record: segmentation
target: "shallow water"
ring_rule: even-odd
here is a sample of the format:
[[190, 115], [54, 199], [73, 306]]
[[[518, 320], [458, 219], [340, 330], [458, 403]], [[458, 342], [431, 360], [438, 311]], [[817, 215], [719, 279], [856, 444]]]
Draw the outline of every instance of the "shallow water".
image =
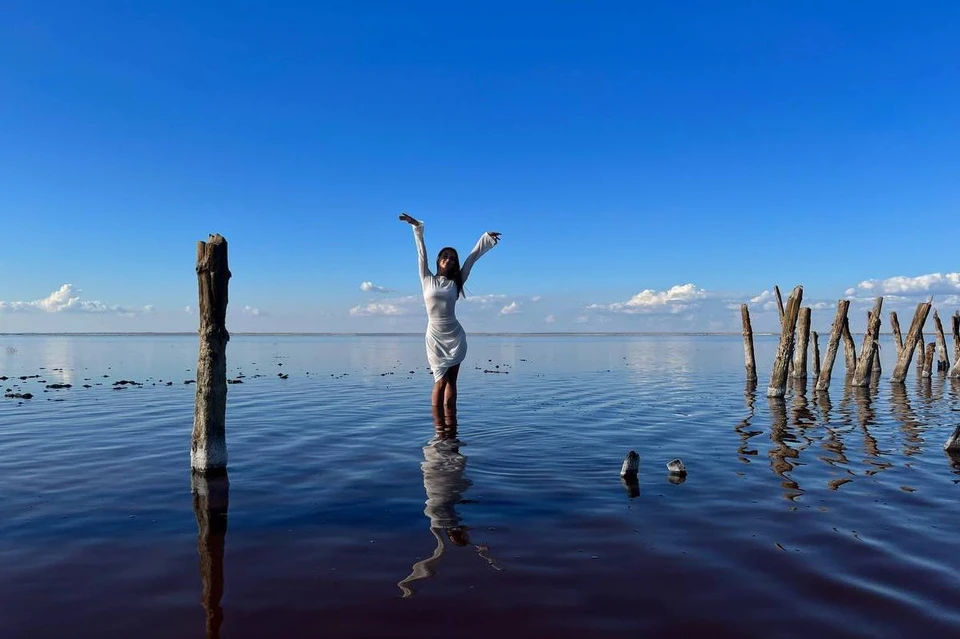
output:
[[[956, 636], [960, 627], [960, 579], [957, 575], [960, 466], [941, 446], [960, 419], [960, 386], [935, 373], [932, 380], [892, 385], [886, 372], [869, 390], [845, 387], [840, 357], [829, 396], [792, 390], [785, 401], [767, 400], [764, 391], [776, 345], [774, 337], [757, 337], [760, 390], [745, 386], [739, 336], [473, 336], [462, 372], [457, 431], [436, 436], [422, 338], [409, 336], [238, 336], [228, 345], [228, 389], [229, 479], [191, 485], [189, 454], [197, 345], [191, 336], [0, 336], [0, 387], [35, 397], [0, 401], [0, 637], [486, 636], [507, 629], [532, 636], [654, 636], [687, 631], [712, 636]], [[641, 453], [639, 495], [620, 481], [619, 466], [631, 448]], [[690, 472], [682, 483], [668, 476], [666, 461], [681, 457]]]

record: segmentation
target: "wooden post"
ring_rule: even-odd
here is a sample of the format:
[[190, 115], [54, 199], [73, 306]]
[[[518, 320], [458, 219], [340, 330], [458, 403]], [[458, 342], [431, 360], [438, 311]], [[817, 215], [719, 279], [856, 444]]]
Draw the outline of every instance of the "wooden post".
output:
[[198, 277], [200, 322], [199, 329], [199, 351], [196, 379], [195, 412], [191, 451], [191, 468], [201, 473], [226, 471], [227, 463], [227, 452], [225, 434], [226, 394], [226, 347], [229, 337], [225, 324], [225, 319], [228, 301], [228, 282], [231, 275], [228, 268], [227, 241], [218, 234], [209, 237], [207, 242], [198, 242], [196, 272]]
[[191, 485], [193, 497], [193, 506], [198, 528], [198, 538], [197, 545], [202, 588], [201, 593], [201, 603], [206, 614], [206, 638], [211, 639], [218, 638], [223, 616], [221, 602], [224, 591], [223, 577], [225, 540], [229, 502], [229, 482], [226, 474], [208, 476], [198, 473], [192, 473]]
[[917, 347], [917, 343], [922, 339], [922, 327], [926, 320], [931, 304], [928, 302], [922, 302], [918, 304], [916, 311], [908, 332], [906, 341], [898, 356], [897, 362], [891, 380], [896, 383], [903, 383], [912, 357]]
[[876, 298], [874, 307], [869, 316], [869, 321], [862, 346], [860, 355], [852, 382], [853, 387], [859, 387], [868, 386], [870, 379], [874, 361], [875, 354], [874, 344], [879, 334], [880, 320], [880, 314], [883, 298], [880, 296]]
[[931, 342], [927, 344], [924, 359], [924, 363], [922, 371], [922, 378], [928, 378], [932, 376], [932, 368], [935, 349], [935, 342]]
[[[880, 376], [882, 372], [880, 358], [880, 325], [878, 322], [877, 336], [873, 344], [873, 360], [871, 368], [871, 377], [876, 377]], [[870, 321], [870, 313], [868, 313], [868, 326]]]
[[783, 397], [786, 389], [788, 366], [793, 354], [794, 344], [794, 335], [803, 291], [802, 286], [798, 285], [788, 299], [782, 322], [780, 341], [776, 355], [769, 385], [767, 391], [767, 397]]
[[753, 338], [753, 333], [747, 304], [741, 304], [742, 326], [743, 330], [744, 350], [746, 374], [747, 381], [757, 381], [757, 377], [755, 356]]
[[779, 317], [782, 321], [784, 314], [784, 306], [782, 298], [781, 293], [777, 285], [774, 286], [774, 291], [777, 303]]
[[818, 334], [816, 331], [812, 331], [813, 349], [813, 375], [814, 379], [818, 379], [820, 372], [820, 353], [818, 339]]
[[960, 377], [960, 311], [957, 311], [952, 317], [952, 330], [954, 345], [954, 363], [949, 372], [947, 377], [956, 378]]
[[850, 375], [854, 373], [856, 368], [857, 362], [856, 347], [849, 328], [849, 319], [845, 316], [841, 334], [844, 344], [844, 350], [846, 374]]
[[816, 383], [816, 390], [820, 391], [824, 391], [829, 388], [830, 380], [843, 328], [846, 324], [847, 316], [847, 312], [850, 304], [849, 300], [842, 299], [838, 301], [836, 316], [832, 328], [824, 361]]
[[934, 310], [934, 319], [936, 334], [937, 364], [937, 372], [949, 370], [950, 366], [942, 323], [938, 315], [937, 310]]
[[898, 356], [903, 347], [903, 344], [900, 327], [897, 314], [895, 311], [890, 311], [890, 320], [892, 332], [895, 339], [896, 352]]
[[957, 311], [952, 317], [952, 330], [954, 345], [954, 361], [960, 361], [960, 311]]
[[802, 307], [799, 313], [797, 327], [796, 343], [794, 353], [794, 359], [792, 376], [795, 378], [806, 378], [807, 374], [807, 360], [810, 331], [811, 307]]
[[917, 363], [916, 367], [917, 377], [922, 377], [923, 366], [925, 355], [925, 339], [921, 330], [917, 344], [915, 346], [917, 353]]

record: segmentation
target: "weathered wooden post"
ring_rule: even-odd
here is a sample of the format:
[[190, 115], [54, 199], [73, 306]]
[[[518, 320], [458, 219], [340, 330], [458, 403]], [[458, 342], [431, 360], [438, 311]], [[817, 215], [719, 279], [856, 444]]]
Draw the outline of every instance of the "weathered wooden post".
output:
[[[878, 321], [877, 335], [873, 344], [873, 360], [871, 368], [871, 377], [877, 377], [882, 373], [880, 358], [880, 324]], [[870, 323], [871, 315], [868, 311], [868, 327]]]
[[923, 302], [918, 304], [915, 314], [908, 332], [906, 341], [899, 353], [896, 366], [892, 375], [891, 381], [897, 383], [903, 383], [906, 377], [907, 371], [912, 357], [917, 347], [917, 343], [922, 339], [922, 328], [926, 320], [931, 304], [928, 302]]
[[896, 354], [899, 355], [903, 347], [903, 342], [897, 314], [895, 311], [890, 311], [890, 320], [892, 332], [895, 340]]
[[928, 378], [932, 376], [932, 371], [935, 348], [935, 342], [931, 342], [927, 344], [924, 356], [924, 363], [922, 371], [922, 378]]
[[853, 387], [859, 387], [868, 386], [870, 379], [874, 361], [874, 357], [876, 356], [874, 344], [879, 334], [880, 320], [880, 314], [883, 298], [880, 296], [876, 298], [874, 307], [869, 317], [869, 321], [862, 346], [860, 355], [852, 382]]
[[223, 578], [225, 540], [229, 502], [229, 482], [226, 473], [209, 476], [193, 472], [191, 484], [193, 499], [193, 507], [198, 527], [198, 538], [197, 545], [202, 588], [201, 593], [201, 603], [206, 614], [206, 639], [215, 639], [219, 637], [219, 632], [223, 619], [221, 602], [224, 591]]
[[846, 326], [847, 314], [850, 302], [844, 298], [838, 301], [836, 317], [833, 323], [826, 353], [822, 368], [818, 377], [815, 389], [818, 391], [823, 391], [828, 390], [832, 373], [832, 371], [844, 326]]
[[844, 344], [845, 366], [847, 375], [852, 375], [855, 371], [857, 364], [856, 346], [849, 328], [849, 318], [845, 316], [841, 334]]
[[810, 307], [802, 307], [799, 312], [797, 324], [797, 329], [796, 342], [794, 352], [792, 377], [798, 379], [807, 377], [807, 359], [809, 342], [810, 330], [811, 311]]
[[767, 397], [783, 397], [785, 393], [788, 373], [788, 365], [792, 358], [794, 346], [794, 336], [803, 290], [802, 286], [798, 285], [788, 299], [782, 322], [780, 340], [767, 392]]
[[954, 363], [949, 372], [947, 377], [954, 378], [960, 377], [960, 311], [957, 311], [952, 317], [952, 331], [954, 343]]
[[816, 331], [812, 331], [813, 349], [813, 375], [814, 379], [818, 379], [820, 372], [820, 352], [818, 340], [818, 334]]
[[925, 341], [922, 330], [915, 346], [917, 358], [916, 372], [918, 377], [922, 377], [923, 366], [925, 355]]
[[229, 337], [225, 322], [228, 299], [228, 282], [231, 275], [228, 266], [227, 241], [218, 234], [209, 237], [207, 242], [198, 241], [196, 271], [198, 279], [200, 324], [199, 329], [199, 352], [196, 376], [195, 413], [191, 452], [191, 466], [194, 471], [202, 473], [213, 473], [225, 471], [227, 466], [227, 452], [225, 436], [226, 392], [226, 347]]
[[753, 337], [753, 333], [747, 304], [741, 304], [741, 310], [743, 334], [746, 377], [747, 381], [757, 381], [757, 376]]
[[937, 371], [947, 371], [950, 367], [949, 359], [942, 323], [938, 315], [937, 310], [934, 310], [934, 319], [936, 334], [936, 346], [938, 359], [937, 364]]

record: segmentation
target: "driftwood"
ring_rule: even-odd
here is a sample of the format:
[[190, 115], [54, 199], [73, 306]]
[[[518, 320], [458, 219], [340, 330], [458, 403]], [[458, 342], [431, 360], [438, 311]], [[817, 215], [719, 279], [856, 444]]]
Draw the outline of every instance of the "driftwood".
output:
[[915, 345], [917, 360], [916, 369], [917, 377], [921, 377], [922, 375], [925, 352], [925, 339], [921, 330], [917, 344]]
[[781, 335], [767, 392], [767, 397], [783, 397], [785, 393], [788, 371], [788, 366], [793, 354], [795, 337], [795, 331], [803, 290], [802, 286], [798, 285], [788, 299], [781, 324]]
[[196, 377], [195, 411], [191, 450], [191, 468], [199, 472], [213, 472], [224, 471], [227, 466], [227, 452], [225, 434], [225, 421], [227, 388], [226, 379], [226, 347], [229, 337], [225, 322], [228, 299], [228, 284], [230, 276], [226, 241], [221, 235], [211, 235], [206, 242], [198, 242], [196, 271], [198, 280], [200, 321], [199, 330], [199, 352]]
[[820, 352], [818, 340], [818, 334], [816, 331], [812, 331], [811, 336], [812, 334], [813, 350], [812, 348], [813, 356], [813, 376], [815, 379], [819, 378], [820, 370]]
[[892, 333], [895, 339], [896, 352], [898, 357], [903, 347], [903, 342], [897, 314], [895, 311], [890, 311], [890, 320]]
[[793, 362], [793, 369], [792, 376], [795, 378], [805, 378], [807, 374], [807, 360], [810, 331], [811, 311], [810, 307], [802, 307], [799, 313], [796, 332], [796, 339]]
[[199, 569], [201, 580], [201, 601], [206, 617], [206, 638], [211, 639], [219, 637], [220, 628], [223, 620], [221, 602], [224, 591], [224, 554], [229, 502], [229, 482], [226, 473], [209, 477], [199, 473], [193, 473], [191, 483], [193, 499], [193, 506], [198, 528], [198, 546]]
[[893, 372], [891, 381], [898, 383], [903, 383], [912, 357], [920, 344], [922, 349], [922, 328], [928, 315], [931, 305], [928, 301], [919, 303], [907, 334], [907, 338], [902, 349], [898, 355], [897, 363]]
[[756, 364], [754, 348], [753, 335], [749, 312], [747, 304], [741, 304], [741, 310], [743, 334], [746, 375], [747, 381], [755, 381], [758, 379], [756, 369]]
[[932, 371], [935, 348], [935, 342], [931, 342], [927, 344], [924, 357], [924, 362], [922, 372], [922, 378], [928, 378], [932, 376]]
[[823, 391], [829, 388], [830, 380], [843, 328], [846, 324], [847, 314], [850, 302], [844, 298], [838, 301], [836, 316], [832, 326], [824, 361], [817, 379], [816, 390]]
[[857, 363], [856, 347], [849, 328], [849, 318], [844, 316], [844, 322], [842, 327], [841, 334], [844, 344], [845, 366], [847, 375], [852, 375], [855, 371]]
[[944, 444], [944, 450], [951, 453], [960, 453], [960, 426], [957, 426], [951, 435]]
[[946, 345], [942, 323], [936, 310], [934, 310], [934, 319], [936, 335], [937, 363], [937, 371], [947, 371], [950, 367], [949, 358]]
[[874, 345], [879, 334], [880, 320], [880, 314], [883, 297], [876, 297], [875, 305], [870, 315], [859, 358], [852, 382], [853, 387], [868, 386], [872, 371], [876, 354]]
[[[879, 338], [880, 334], [880, 326], [878, 323], [877, 336], [873, 344], [873, 360], [871, 370], [871, 377], [877, 377], [881, 375], [882, 371], [880, 356], [880, 342]], [[868, 326], [870, 322], [871, 314], [868, 312]]]
[[782, 321], [784, 314], [784, 304], [782, 298], [781, 293], [777, 285], [774, 285], [774, 291], [778, 308], [778, 314], [782, 323]]

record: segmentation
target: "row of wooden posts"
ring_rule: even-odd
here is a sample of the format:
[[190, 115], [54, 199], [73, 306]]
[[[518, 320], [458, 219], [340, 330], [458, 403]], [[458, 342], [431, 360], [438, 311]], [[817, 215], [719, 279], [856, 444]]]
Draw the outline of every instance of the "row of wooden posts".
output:
[[[767, 397], [784, 397], [788, 377], [807, 378], [807, 352], [812, 345], [814, 387], [816, 391], [826, 391], [829, 387], [833, 368], [841, 339], [844, 344], [846, 371], [852, 378], [850, 383], [854, 386], [866, 386], [882, 372], [879, 357], [882, 297], [877, 297], [872, 310], [868, 314], [867, 327], [858, 358], [855, 344], [849, 328], [848, 312], [850, 301], [846, 299], [839, 300], [824, 359], [821, 367], [818, 334], [810, 331], [811, 307], [801, 307], [803, 287], [798, 285], [788, 298], [785, 307], [779, 289], [776, 285], [774, 289], [781, 321], [781, 334], [767, 391]], [[896, 312], [890, 312], [890, 322], [897, 354], [897, 360], [890, 380], [895, 383], [904, 383], [913, 354], [917, 353], [917, 374], [921, 377], [931, 377], [935, 352], [937, 357], [937, 369], [952, 378], [960, 378], [960, 310], [952, 316], [952, 330], [954, 342], [954, 364], [951, 369], [942, 323], [936, 310], [934, 314], [936, 341], [925, 345], [922, 331], [932, 306], [932, 299], [918, 304], [905, 341], [902, 336]], [[752, 329], [748, 306], [742, 303], [741, 308], [747, 381], [757, 381]]]

